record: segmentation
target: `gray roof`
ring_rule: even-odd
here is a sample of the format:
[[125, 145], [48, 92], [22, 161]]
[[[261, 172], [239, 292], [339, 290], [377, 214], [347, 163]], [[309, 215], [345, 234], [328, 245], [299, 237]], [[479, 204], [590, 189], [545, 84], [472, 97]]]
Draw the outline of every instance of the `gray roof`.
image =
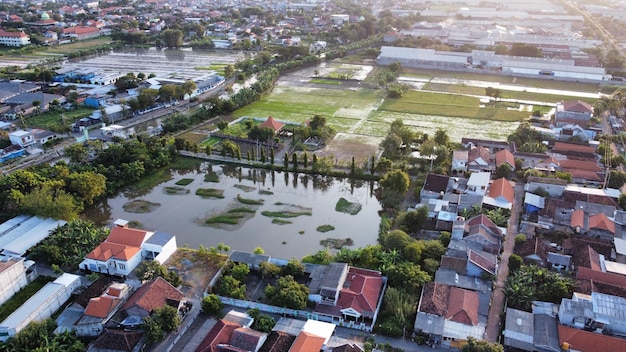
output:
[[37, 85], [24, 83], [13, 83], [5, 81], [0, 81], [0, 100], [4, 100], [8, 98], [16, 95], [22, 92], [27, 92], [40, 89]]
[[566, 266], [569, 266], [571, 261], [571, 256], [567, 255], [564, 255], [552, 252], [549, 252], [548, 255], [547, 261], [549, 263]]
[[567, 299], [563, 298], [561, 302], [560, 308], [569, 315], [576, 317], [584, 317], [588, 319], [594, 319], [594, 314], [595, 308], [591, 301], [585, 300], [579, 300], [575, 301], [571, 299]]
[[340, 263], [334, 262], [327, 265], [323, 265], [305, 264], [305, 268], [308, 273], [311, 280], [309, 287], [310, 293], [317, 293], [324, 289], [336, 289], [332, 291], [334, 292], [341, 289], [340, 285], [346, 274], [349, 266], [345, 263]]
[[263, 262], [267, 262], [270, 260], [270, 256], [266, 255], [250, 253], [233, 250], [230, 255], [230, 261], [237, 263], [245, 263], [252, 266], [258, 266]]
[[622, 298], [623, 297], [614, 296], [597, 292], [592, 292], [593, 311], [595, 314], [613, 318], [620, 321], [624, 321], [626, 318], [626, 299]]
[[482, 292], [491, 292], [491, 286], [490, 282], [485, 281], [481, 279], [458, 274], [458, 273], [453, 270], [444, 268], [436, 270], [434, 282], [441, 283], [448, 285], [470, 290]]
[[513, 347], [528, 351], [533, 351], [534, 329], [534, 321], [532, 313], [510, 308], [507, 308], [506, 313], [505, 329], [503, 333], [504, 337], [504, 344], [507, 346]]
[[27, 92], [29, 93], [21, 93], [15, 96], [9, 98], [4, 101], [7, 104], [17, 105], [26, 104], [30, 104], [35, 101], [39, 101], [43, 105], [47, 104], [56, 99], [58, 100], [62, 100], [63, 96], [54, 94], [50, 94], [38, 92], [32, 92], [34, 93]]
[[175, 236], [164, 232], [156, 231], [147, 241], [146, 239], [145, 243], [163, 246], [169, 242], [169, 241]]
[[416, 318], [414, 326], [414, 331], [441, 336], [443, 334], [445, 319], [442, 317], [429, 314], [421, 312], [418, 312]]
[[558, 331], [558, 322], [556, 317], [543, 314], [533, 314], [533, 328], [534, 326], [533, 339], [534, 345], [537, 350], [546, 351], [561, 351], [559, 342]]
[[51, 230], [66, 224], [64, 220], [44, 219], [37, 217], [23, 217], [21, 216], [10, 220], [0, 226], [0, 250], [5, 254], [15, 256], [21, 256], [29, 249], [41, 241], [49, 236]]

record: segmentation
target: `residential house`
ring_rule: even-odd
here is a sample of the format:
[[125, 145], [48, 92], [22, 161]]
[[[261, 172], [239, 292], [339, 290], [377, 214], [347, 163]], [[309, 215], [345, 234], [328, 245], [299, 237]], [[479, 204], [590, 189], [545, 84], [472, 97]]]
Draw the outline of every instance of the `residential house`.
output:
[[455, 179], [445, 175], [442, 175], [429, 173], [426, 177], [424, 184], [420, 192], [420, 196], [422, 199], [427, 198], [432, 199], [441, 198], [446, 193], [453, 190], [454, 186]]
[[478, 146], [473, 148], [468, 151], [468, 170], [471, 172], [494, 172], [496, 168], [495, 169], [495, 164], [494, 159], [489, 149], [482, 146]]
[[593, 109], [591, 105], [585, 102], [577, 100], [578, 101], [562, 101], [556, 104], [555, 120], [555, 124], [558, 128], [568, 124], [576, 124], [584, 128], [587, 128], [593, 113]]
[[27, 267], [23, 258], [13, 257], [6, 257], [2, 256], [0, 259], [0, 282], [3, 282], [0, 286], [0, 305], [5, 302], [29, 283], [28, 282]]
[[468, 179], [466, 191], [465, 193], [478, 195], [483, 196], [486, 194], [489, 185], [491, 174], [488, 172], [473, 172]]
[[592, 237], [605, 239], [611, 241], [613, 240], [615, 233], [615, 223], [603, 213], [599, 213], [592, 215], [585, 212], [582, 207], [572, 211], [570, 226], [574, 232], [587, 235]]
[[84, 311], [84, 315], [73, 325], [77, 336], [99, 336], [104, 330], [105, 325], [121, 305], [127, 297], [129, 293], [129, 285], [122, 283], [112, 283], [101, 296], [91, 298]]
[[473, 250], [468, 248], [467, 259], [466, 275], [479, 278], [483, 277], [487, 275], [493, 276], [497, 274], [498, 267], [497, 262], [497, 256], [494, 254], [482, 251]]
[[619, 351], [626, 350], [626, 339], [615, 337], [575, 328], [559, 324], [558, 329], [559, 345], [567, 347], [570, 352], [603, 351]]
[[550, 197], [557, 198], [561, 198], [567, 186], [567, 181], [563, 180], [559, 178], [551, 178], [531, 176], [529, 177], [524, 186], [525, 191], [534, 193], [540, 190], [547, 192]]
[[33, 146], [35, 143], [34, 137], [30, 131], [20, 130], [9, 133], [9, 138], [12, 144], [17, 145], [23, 148], [27, 148]]
[[467, 150], [454, 150], [453, 153], [451, 165], [451, 175], [455, 176], [458, 175], [464, 176], [468, 169], [469, 154]]
[[503, 333], [504, 338], [503, 342], [504, 346], [513, 348], [524, 351], [558, 352], [562, 351], [558, 336], [557, 330], [558, 322], [556, 317], [557, 313], [556, 309], [557, 305], [547, 302], [533, 301], [532, 312], [527, 312], [511, 308], [507, 308], [506, 314], [505, 329]]
[[115, 329], [106, 329], [104, 333], [99, 336], [93, 343], [89, 345], [87, 352], [142, 352], [145, 345], [145, 340], [141, 331], [131, 331]]
[[440, 344], [450, 347], [460, 347], [470, 336], [482, 340], [486, 324], [486, 319], [479, 319], [479, 296], [477, 292], [434, 282], [424, 284], [418, 306], [414, 329], [416, 333], [428, 336], [433, 345]]
[[331, 302], [333, 294], [332, 289], [322, 294], [324, 299], [317, 304], [314, 311], [319, 314], [327, 317], [334, 323], [370, 331], [377, 318], [386, 285], [386, 278], [382, 276], [380, 272], [352, 267], [350, 267], [345, 277], [340, 277], [339, 280], [343, 280], [343, 285], [338, 294], [335, 302]]
[[288, 350], [296, 339], [296, 336], [291, 335], [287, 333], [273, 330], [269, 334], [264, 344], [259, 350], [259, 352], [283, 352]]
[[505, 178], [500, 178], [494, 181], [493, 181], [489, 189], [488, 197], [484, 197], [483, 204], [499, 208], [511, 209], [513, 203], [515, 199], [514, 194], [514, 188], [510, 181]]
[[153, 232], [129, 228], [127, 226], [128, 221], [122, 220], [115, 221], [120, 226], [114, 226], [106, 240], [85, 256], [84, 260], [80, 263], [79, 268], [85, 271], [105, 273], [110, 275], [123, 276], [129, 275], [143, 259], [156, 260], [160, 263], [164, 263], [176, 249], [176, 241], [175, 236], [159, 232]]
[[624, 336], [626, 333], [626, 299], [624, 298], [592, 291], [591, 296], [574, 294], [571, 299], [564, 298], [559, 309], [559, 322], [564, 325], [580, 329], [585, 329], [608, 335], [619, 335]]
[[515, 244], [515, 254], [516, 254], [523, 258], [525, 263], [533, 264], [539, 266], [544, 267], [547, 265], [548, 253], [548, 245], [542, 240], [538, 236], [533, 236], [523, 241]]
[[515, 162], [514, 155], [507, 149], [503, 149], [495, 153], [495, 163], [496, 169], [503, 165], [503, 164], [508, 166], [511, 171], [515, 171]]
[[571, 256], [552, 252], [548, 252], [547, 261], [551, 266], [552, 270], [563, 271], [569, 271], [571, 266]]
[[545, 206], [545, 198], [533, 193], [525, 192], [524, 203], [526, 213], [537, 213], [541, 211]]
[[494, 254], [496, 254], [500, 252], [503, 235], [501, 230], [488, 218], [485, 215], [481, 214], [465, 222], [465, 231], [464, 240], [478, 243], [482, 246], [482, 250]]
[[155, 308], [169, 305], [178, 308], [184, 296], [182, 292], [160, 277], [158, 277], [142, 285], [126, 302], [120, 309], [129, 315], [143, 318], [149, 316]]
[[510, 308], [506, 308], [506, 314], [505, 329], [503, 333], [504, 338], [503, 345], [508, 347], [512, 347], [524, 351], [533, 352], [534, 350], [533, 338], [534, 332], [533, 319], [533, 315], [532, 313]]
[[213, 327], [205, 337], [196, 349], [195, 352], [218, 352], [218, 345], [225, 345], [229, 343], [234, 330], [240, 327], [240, 325], [220, 319], [216, 323]]

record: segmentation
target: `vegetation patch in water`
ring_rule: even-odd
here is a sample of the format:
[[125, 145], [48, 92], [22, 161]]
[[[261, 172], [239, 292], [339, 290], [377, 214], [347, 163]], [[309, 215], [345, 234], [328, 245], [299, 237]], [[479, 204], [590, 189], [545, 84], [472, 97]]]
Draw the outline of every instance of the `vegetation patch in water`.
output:
[[259, 194], [262, 195], [273, 195], [274, 193], [272, 191], [266, 190], [259, 190]]
[[190, 178], [184, 178], [182, 179], [177, 181], [176, 184], [177, 185], [182, 186], [186, 186], [193, 182], [194, 180]]
[[345, 246], [351, 246], [355, 244], [351, 238], [340, 239], [342, 238], [328, 238], [320, 241], [320, 245], [330, 248], [340, 249]]
[[318, 226], [316, 230], [323, 233], [328, 232], [336, 229], [335, 228], [335, 227], [331, 225], [325, 224], [327, 225], [322, 225]]
[[145, 200], [138, 199], [127, 202], [123, 206], [124, 210], [130, 213], [149, 213], [157, 208], [162, 204], [158, 203], [153, 203]]
[[182, 195], [187, 194], [191, 191], [183, 187], [173, 186], [167, 186], [165, 187], [164, 188], [164, 193], [171, 195]]
[[240, 203], [250, 205], [263, 205], [264, 201], [263, 199], [257, 199], [259, 200], [244, 198], [239, 195], [237, 195], [237, 199]]
[[340, 198], [337, 203], [335, 209], [336, 211], [341, 212], [347, 213], [351, 215], [355, 215], [359, 213], [362, 208], [362, 206], [360, 203], [350, 202], [344, 198]]
[[287, 220], [274, 218], [272, 221], [273, 224], [284, 225], [288, 224], [292, 224], [294, 222]]
[[235, 208], [228, 210], [228, 213], [256, 213], [256, 210], [248, 208], [242, 207], [239, 207]]
[[234, 187], [242, 190], [245, 192], [250, 192], [256, 190], [256, 187], [249, 186], [238, 184], [236, 185], [234, 185]]
[[224, 190], [212, 188], [200, 188], [196, 190], [196, 195], [207, 198], [224, 198]]
[[261, 214], [268, 217], [277, 218], [294, 218], [303, 215], [311, 216], [313, 212], [305, 211], [301, 212], [287, 211], [263, 211]]
[[230, 214], [226, 214], [213, 217], [210, 218], [205, 221], [206, 224], [225, 224], [234, 225], [238, 224], [239, 220], [243, 218], [245, 216], [244, 215], [236, 213], [232, 213]]
[[210, 182], [219, 183], [219, 175], [216, 173], [212, 171], [210, 171], [205, 175], [204, 180], [206, 182]]

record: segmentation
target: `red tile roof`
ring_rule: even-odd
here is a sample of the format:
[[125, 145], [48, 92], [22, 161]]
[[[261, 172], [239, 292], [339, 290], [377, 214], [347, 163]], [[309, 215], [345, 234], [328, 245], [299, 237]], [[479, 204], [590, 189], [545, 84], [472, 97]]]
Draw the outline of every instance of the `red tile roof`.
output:
[[505, 178], [501, 178], [494, 181], [491, 185], [489, 192], [489, 197], [493, 198], [497, 198], [502, 197], [510, 203], [514, 203], [514, 189], [510, 182]]
[[563, 103], [564, 109], [566, 111], [578, 112], [583, 113], [592, 113], [592, 106], [589, 104], [585, 102], [578, 100], [574, 101], [567, 101]]
[[491, 231], [498, 235], [502, 235], [501, 231], [494, 222], [489, 219], [486, 215], [482, 214], [480, 214], [466, 221], [466, 227], [465, 225], [466, 230], [472, 228], [477, 225], [482, 225], [489, 229]]
[[146, 239], [147, 231], [135, 229], [119, 227], [113, 227], [106, 241], [111, 242], [122, 244], [130, 246], [140, 247]]
[[592, 146], [573, 143], [571, 143], [556, 141], [552, 150], [552, 151], [560, 153], [575, 152], [583, 153], [587, 154], [591, 154], [595, 153], [596, 149]]
[[589, 229], [599, 229], [611, 232], [613, 234], [615, 234], [615, 226], [614, 222], [609, 219], [604, 213], [600, 213], [589, 217]]
[[506, 148], [495, 153], [496, 167], [498, 167], [504, 163], [508, 163], [509, 164], [511, 168], [515, 168], [515, 162], [513, 154], [508, 150]]
[[241, 326], [238, 324], [220, 319], [213, 327], [205, 337], [195, 351], [198, 352], [218, 352], [218, 344], [228, 344], [234, 331]]
[[351, 308], [361, 314], [364, 312], [375, 312], [380, 294], [381, 294], [383, 281], [380, 272], [359, 269], [350, 267], [344, 284], [349, 287], [341, 289], [337, 303], [342, 309]]
[[468, 153], [468, 162], [472, 162], [480, 158], [484, 161], [488, 163], [491, 159], [491, 153], [488, 148], [483, 147], [481, 146], [477, 146], [477, 147], [470, 149]]
[[181, 292], [161, 277], [157, 277], [157, 278], [141, 286], [127, 301], [122, 308], [122, 310], [128, 310], [134, 308], [139, 308], [150, 314], [155, 308], [164, 306], [170, 301], [180, 301], [184, 296]]
[[582, 170], [574, 169], [561, 169], [564, 171], [570, 173], [573, 179], [580, 179], [589, 181], [602, 182], [603, 178], [598, 175], [598, 173], [591, 171]]
[[573, 229], [579, 227], [582, 231], [584, 228], [584, 219], [585, 215], [583, 210], [581, 209], [576, 209], [572, 214], [571, 218], [570, 225]]
[[479, 297], [477, 292], [463, 289], [456, 287], [450, 287], [448, 303], [448, 308], [446, 316], [446, 319], [467, 325], [478, 325], [478, 315]]
[[100, 297], [96, 297], [91, 299], [88, 304], [85, 310], [84, 314], [90, 316], [101, 318], [106, 318], [110, 314], [120, 301], [121, 300], [113, 297], [102, 296]]
[[89, 33], [99, 32], [99, 29], [95, 27], [83, 26], [79, 26], [75, 27], [65, 28], [62, 33], [69, 34], [75, 34], [77, 35]]
[[476, 265], [487, 272], [491, 274], [496, 274], [496, 264], [494, 261], [490, 260], [484, 256], [473, 250], [469, 250], [468, 256], [468, 260], [475, 265]]
[[106, 240], [85, 256], [87, 258], [105, 262], [111, 258], [115, 258], [123, 260], [128, 260], [137, 254], [141, 250], [140, 248], [147, 236], [147, 231], [118, 227], [114, 227], [110, 233]]
[[602, 169], [594, 162], [577, 160], [567, 159], [559, 162], [561, 169], [570, 169], [586, 171], [598, 172], [602, 172]]
[[259, 127], [262, 128], [267, 127], [271, 128], [275, 131], [277, 131], [281, 129], [284, 125], [284, 124], [277, 121], [271, 116], [269, 116], [266, 121], [262, 123]]
[[447, 309], [449, 292], [450, 286], [433, 282], [429, 282], [423, 286], [422, 297], [419, 306], [419, 311], [425, 313], [440, 316], [446, 315]]
[[621, 275], [607, 272], [604, 272], [583, 267], [579, 267], [577, 272], [576, 279], [587, 279], [593, 281], [620, 287], [626, 287], [626, 276]]
[[569, 344], [570, 348], [574, 350], [587, 352], [602, 351], [626, 351], [626, 340], [601, 334], [578, 329], [559, 324], [558, 328], [559, 344], [562, 345], [565, 343]]
[[140, 247], [133, 247], [120, 244], [116, 243], [107, 242], [103, 242], [92, 251], [86, 255], [86, 259], [87, 258], [100, 261], [106, 261], [112, 258], [123, 260], [128, 260], [137, 254], [141, 249]]
[[10, 32], [0, 29], [0, 37], [16, 37], [20, 38], [27, 37], [29, 36], [23, 32], [19, 31], [20, 32]]
[[302, 331], [297, 337], [293, 344], [289, 350], [289, 352], [318, 352], [322, 350], [323, 344], [325, 340], [324, 338], [307, 332]]

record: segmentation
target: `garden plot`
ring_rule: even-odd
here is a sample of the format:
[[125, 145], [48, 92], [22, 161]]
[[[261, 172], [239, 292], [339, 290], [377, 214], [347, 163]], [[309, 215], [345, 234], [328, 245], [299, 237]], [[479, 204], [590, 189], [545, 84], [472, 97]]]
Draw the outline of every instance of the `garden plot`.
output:
[[320, 157], [332, 157], [338, 162], [346, 165], [350, 162], [352, 157], [354, 156], [356, 165], [362, 165], [368, 162], [370, 157], [378, 154], [379, 145], [382, 140], [382, 137], [363, 136], [352, 134], [342, 133], [338, 133], [333, 140], [328, 143], [325, 148], [315, 153]]
[[372, 136], [383, 137], [389, 132], [389, 126], [395, 119], [399, 119], [403, 120], [404, 124], [412, 128], [417, 131], [426, 133], [432, 137], [438, 128], [445, 129], [453, 142], [460, 142], [463, 137], [483, 139], [506, 140], [507, 136], [514, 132], [519, 123], [513, 122], [496, 121], [439, 116], [402, 113], [382, 111], [376, 111], [371, 114], [365, 122], [356, 132], [363, 135]]

